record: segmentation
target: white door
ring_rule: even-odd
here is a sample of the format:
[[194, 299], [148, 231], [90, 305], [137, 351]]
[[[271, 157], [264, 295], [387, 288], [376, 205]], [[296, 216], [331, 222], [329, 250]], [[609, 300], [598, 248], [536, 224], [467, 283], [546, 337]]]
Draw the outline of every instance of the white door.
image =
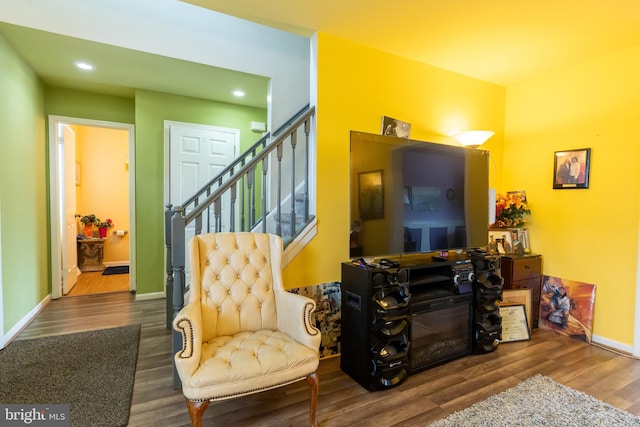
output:
[[[168, 191], [168, 202], [175, 206], [181, 205], [233, 161], [239, 151], [239, 130], [227, 128], [171, 122], [165, 122], [165, 128], [168, 124], [169, 150], [170, 155], [167, 187]], [[222, 231], [228, 231], [230, 222], [229, 213], [230, 197], [227, 193], [222, 199]], [[195, 234], [195, 228], [193, 223], [188, 225], [185, 231], [185, 248], [190, 240]], [[185, 286], [190, 283], [188, 252], [185, 256]], [[213, 231], [213, 209], [209, 208], [209, 217]], [[203, 219], [203, 233], [207, 223], [207, 214]]]
[[63, 294], [66, 295], [72, 288], [76, 284], [79, 273], [77, 262], [76, 235], [77, 237], [76, 204], [76, 151], [75, 132], [67, 125], [59, 124], [59, 146], [64, 167], [60, 168], [62, 177], [61, 182], [61, 200], [59, 206], [62, 207], [61, 217], [65, 220], [63, 222], [62, 241], [63, 253], [62, 262]]
[[[173, 205], [180, 205], [194, 194], [233, 161], [238, 153], [239, 145], [239, 130], [235, 129], [179, 123], [170, 123], [169, 140], [170, 145], [169, 202]], [[221, 213], [222, 231], [229, 231], [230, 223], [230, 196], [228, 192], [223, 196]], [[214, 231], [214, 225], [213, 209], [209, 209], [209, 216], [203, 215], [203, 231], [210, 221], [211, 230]], [[193, 234], [192, 224], [188, 229], [191, 238]]]

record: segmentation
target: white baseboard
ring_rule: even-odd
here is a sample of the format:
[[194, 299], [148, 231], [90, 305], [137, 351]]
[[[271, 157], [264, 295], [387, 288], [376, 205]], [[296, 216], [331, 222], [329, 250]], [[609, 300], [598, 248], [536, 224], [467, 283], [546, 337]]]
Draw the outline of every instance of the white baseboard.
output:
[[28, 313], [12, 328], [6, 334], [1, 337], [0, 345], [0, 349], [4, 348], [7, 345], [39, 314], [49, 303], [51, 300], [51, 295], [49, 294], [38, 304]]
[[158, 299], [164, 299], [165, 297], [165, 293], [163, 292], [153, 292], [155, 293], [136, 294], [135, 299], [137, 301], [153, 300]]
[[633, 354], [633, 348], [631, 345], [625, 344], [606, 338], [596, 335], [592, 335], [592, 342], [629, 354]]
[[130, 265], [130, 261], [114, 261], [110, 262], [103, 262], [103, 263], [106, 267], [115, 266], [128, 266]]

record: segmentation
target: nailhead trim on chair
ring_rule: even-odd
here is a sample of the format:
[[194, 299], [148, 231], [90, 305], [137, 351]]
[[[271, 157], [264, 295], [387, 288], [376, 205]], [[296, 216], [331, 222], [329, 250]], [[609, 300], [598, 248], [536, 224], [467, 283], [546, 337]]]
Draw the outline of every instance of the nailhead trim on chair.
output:
[[307, 376], [312, 374], [313, 372], [296, 379], [284, 382], [276, 383], [266, 386], [260, 387], [245, 391], [240, 394], [230, 394], [222, 395], [210, 398], [198, 399], [188, 399], [189, 401], [196, 402], [212, 401], [228, 399], [229, 398], [238, 397], [246, 395], [275, 388], [294, 383], [301, 380], [305, 379]]
[[306, 303], [304, 311], [304, 322], [305, 328], [308, 334], [314, 336], [312, 335], [316, 335], [321, 332], [314, 326], [312, 322], [314, 306], [316, 304]]
[[[188, 358], [192, 357], [193, 353], [194, 343], [190, 340], [187, 339], [187, 336], [192, 337], [194, 336], [193, 330], [193, 326], [190, 319], [185, 318], [179, 320], [175, 325], [182, 330], [181, 334], [183, 339], [183, 349], [179, 352], [178, 357], [183, 358]], [[188, 326], [184, 327], [185, 322]], [[188, 328], [188, 333], [186, 332]]]

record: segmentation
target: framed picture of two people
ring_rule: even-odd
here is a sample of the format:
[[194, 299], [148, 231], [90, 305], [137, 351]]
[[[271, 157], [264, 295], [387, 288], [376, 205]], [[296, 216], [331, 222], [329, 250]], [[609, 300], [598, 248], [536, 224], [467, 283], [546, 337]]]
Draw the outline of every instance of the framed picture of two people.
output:
[[577, 149], [561, 151], [556, 151], [554, 155], [554, 172], [553, 189], [585, 189], [589, 187], [590, 153], [590, 147], [583, 149]]

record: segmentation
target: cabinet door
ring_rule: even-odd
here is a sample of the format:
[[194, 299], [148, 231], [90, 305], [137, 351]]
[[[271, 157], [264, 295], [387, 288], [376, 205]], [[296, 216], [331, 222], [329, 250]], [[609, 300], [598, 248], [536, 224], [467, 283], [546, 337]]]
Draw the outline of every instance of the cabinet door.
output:
[[529, 258], [516, 259], [512, 260], [512, 275], [511, 279], [513, 282], [530, 279], [537, 278], [539, 279], [541, 272], [541, 257], [531, 257]]

